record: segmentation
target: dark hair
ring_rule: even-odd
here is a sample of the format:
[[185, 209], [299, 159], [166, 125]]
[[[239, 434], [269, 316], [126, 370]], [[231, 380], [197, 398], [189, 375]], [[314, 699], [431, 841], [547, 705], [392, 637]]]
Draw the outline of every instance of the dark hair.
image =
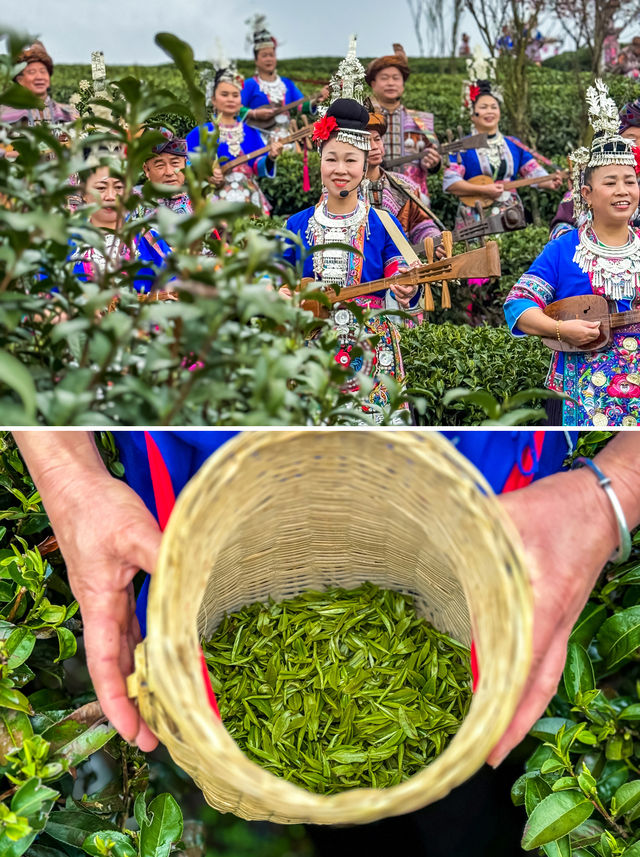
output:
[[491, 89], [491, 85], [490, 81], [486, 80], [477, 80], [476, 84], [478, 91], [474, 98], [472, 100], [472, 104], [474, 104], [483, 96], [491, 96], [499, 107], [500, 103], [498, 99]]
[[369, 112], [364, 106], [354, 99], [348, 98], [337, 98], [330, 106], [326, 114], [327, 117], [334, 117], [339, 128], [363, 131], [366, 131], [369, 123]]

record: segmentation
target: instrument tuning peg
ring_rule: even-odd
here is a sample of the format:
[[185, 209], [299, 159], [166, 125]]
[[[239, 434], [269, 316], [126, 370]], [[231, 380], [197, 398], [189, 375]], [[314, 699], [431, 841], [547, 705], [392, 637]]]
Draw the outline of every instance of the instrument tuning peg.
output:
[[446, 131], [446, 134], [448, 142], [452, 142], [454, 138], [451, 129], [448, 128]]
[[432, 264], [434, 260], [434, 243], [433, 238], [427, 236], [424, 240], [424, 249], [428, 264]]

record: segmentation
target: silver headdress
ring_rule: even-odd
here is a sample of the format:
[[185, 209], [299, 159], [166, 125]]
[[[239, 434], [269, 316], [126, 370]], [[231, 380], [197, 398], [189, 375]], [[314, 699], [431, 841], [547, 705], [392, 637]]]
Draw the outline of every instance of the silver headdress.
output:
[[239, 89], [243, 89], [244, 77], [238, 72], [235, 60], [230, 60], [225, 67], [220, 67], [215, 70], [214, 87], [223, 82], [231, 83]]
[[572, 167], [574, 217], [575, 221], [586, 212], [587, 207], [580, 190], [584, 184], [584, 173], [587, 168], [593, 168], [612, 164], [636, 167], [634, 141], [619, 135], [619, 116], [617, 106], [609, 94], [608, 88], [602, 79], [597, 79], [594, 86], [588, 87], [586, 96], [589, 112], [590, 123], [594, 131], [594, 135], [590, 148], [580, 147], [569, 156]]
[[247, 43], [254, 51], [258, 51], [264, 48], [277, 48], [277, 42], [268, 29], [266, 25], [266, 16], [258, 13], [244, 21], [249, 27], [249, 31], [246, 38]]
[[357, 37], [353, 34], [350, 38], [348, 51], [345, 57], [340, 63], [336, 74], [331, 77], [330, 84], [331, 97], [330, 102], [332, 103], [339, 98], [351, 98], [362, 104], [364, 88], [365, 70], [356, 55], [357, 43]]
[[356, 55], [356, 35], [351, 35], [349, 43], [349, 47], [346, 57], [340, 62], [337, 72], [330, 80], [330, 108], [319, 108], [318, 112], [323, 116], [316, 124], [313, 138], [321, 146], [335, 130], [337, 140], [350, 144], [366, 152], [370, 150], [370, 132], [366, 130], [369, 119], [369, 112], [363, 105], [365, 70]]
[[499, 101], [503, 102], [503, 91], [495, 82], [496, 76], [496, 59], [485, 54], [481, 46], [476, 46], [472, 55], [466, 59], [467, 79], [463, 81], [462, 98], [462, 113], [473, 111], [473, 104], [478, 94], [485, 94], [490, 95]]

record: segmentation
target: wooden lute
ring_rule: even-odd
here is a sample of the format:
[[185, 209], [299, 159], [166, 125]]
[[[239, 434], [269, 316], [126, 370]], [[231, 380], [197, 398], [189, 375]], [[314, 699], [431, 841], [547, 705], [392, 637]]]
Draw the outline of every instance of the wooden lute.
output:
[[[633, 310], [621, 312], [610, 313], [607, 300], [601, 295], [581, 295], [558, 300], [548, 305], [544, 310], [544, 314], [556, 321], [580, 320], [589, 321], [600, 321], [600, 335], [589, 344], [581, 346], [575, 346], [555, 338], [542, 338], [543, 343], [552, 350], [556, 351], [576, 353], [597, 351], [606, 347], [610, 341], [612, 330], [632, 324], [640, 323], [640, 310]], [[559, 332], [562, 336], [562, 326]]]
[[[317, 282], [318, 289], [324, 290], [327, 298], [332, 305], [384, 289], [393, 289], [394, 285], [418, 285], [455, 279], [465, 279], [471, 277], [495, 277], [501, 275], [501, 268], [498, 244], [494, 241], [488, 241], [485, 246], [474, 250], [411, 268], [406, 272], [356, 285], [340, 288]], [[329, 309], [319, 302], [311, 299], [302, 301], [302, 308], [313, 312], [316, 317], [327, 318], [330, 314]], [[309, 290], [316, 281], [311, 278], [303, 278], [298, 291]]]
[[[441, 155], [451, 154], [456, 153], [461, 151], [488, 147], [488, 142], [487, 135], [483, 133], [470, 136], [433, 146]], [[385, 169], [392, 169], [397, 166], [414, 161], [419, 161], [430, 147], [425, 147], [424, 149], [387, 161], [385, 160], [382, 165]]]
[[[564, 181], [568, 176], [568, 171], [563, 170], [543, 176], [540, 176], [503, 182], [503, 186], [505, 191], [522, 187], [535, 185], [555, 177], [561, 177]], [[487, 196], [479, 195], [465, 195], [460, 197], [461, 202], [467, 206], [474, 207], [478, 202], [484, 209], [495, 204], [496, 200]], [[493, 184], [494, 180], [490, 176], [484, 175], [479, 175], [465, 180], [473, 184], [482, 185]]]
[[[221, 171], [225, 174], [259, 156], [268, 152], [270, 148], [269, 144], [258, 149], [220, 164]], [[309, 125], [299, 129], [281, 140], [283, 145], [303, 138], [309, 135], [313, 132], [313, 126]]]

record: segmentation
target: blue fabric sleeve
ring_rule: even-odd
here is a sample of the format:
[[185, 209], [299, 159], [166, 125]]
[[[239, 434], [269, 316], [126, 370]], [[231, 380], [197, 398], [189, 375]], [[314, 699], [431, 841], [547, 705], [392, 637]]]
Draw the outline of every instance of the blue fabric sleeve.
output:
[[277, 165], [276, 161], [271, 161], [272, 166], [270, 171], [269, 168], [269, 159], [268, 155], [264, 155], [257, 161], [256, 166], [257, 176], [260, 178], [268, 178], [272, 179], [276, 176]]
[[250, 79], [245, 80], [243, 87], [241, 91], [241, 99], [243, 107], [250, 107], [251, 96], [252, 94], [252, 84], [255, 88], [255, 82], [252, 78], [248, 78]]
[[298, 87], [292, 80], [283, 77], [282, 79], [285, 83], [287, 91], [287, 104], [305, 97], [301, 90]]
[[514, 285], [507, 296], [504, 307], [505, 317], [511, 333], [515, 336], [525, 336], [517, 327], [517, 321], [525, 310], [536, 307], [542, 308], [554, 300], [559, 276], [559, 257], [564, 248], [564, 244], [559, 239], [547, 244], [528, 270], [519, 279]]
[[483, 431], [463, 432], [452, 430], [441, 432], [466, 458], [480, 470], [496, 493], [501, 493], [509, 476], [515, 465], [524, 473], [521, 462], [525, 448], [528, 447], [533, 461], [533, 481], [563, 470], [564, 461], [570, 452], [569, 440], [574, 446], [580, 433], [576, 431], [570, 432], [545, 430], [541, 453], [537, 456], [534, 441], [535, 430], [523, 430], [499, 432], [491, 431]]

